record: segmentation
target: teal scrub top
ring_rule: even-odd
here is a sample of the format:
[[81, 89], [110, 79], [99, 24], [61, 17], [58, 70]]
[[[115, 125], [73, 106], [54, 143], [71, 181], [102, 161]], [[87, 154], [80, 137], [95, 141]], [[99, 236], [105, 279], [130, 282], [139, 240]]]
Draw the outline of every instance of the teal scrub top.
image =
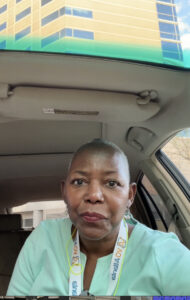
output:
[[[138, 222], [135, 226], [129, 239], [118, 288], [116, 296], [132, 295], [139, 296], [180, 295], [190, 295], [190, 252], [184, 245], [180, 243], [176, 235], [172, 233], [165, 233], [155, 230], [149, 228]], [[69, 295], [69, 267], [71, 259], [73, 243], [71, 236], [71, 228], [72, 224], [70, 219], [56, 219], [43, 221], [31, 234], [26, 241], [18, 257], [10, 283], [7, 294], [9, 296], [27, 296], [31, 295], [40, 296], [52, 296]], [[93, 276], [89, 291], [93, 296], [105, 296], [108, 288], [110, 266], [112, 253], [98, 259], [94, 275]], [[85, 268], [86, 258], [85, 254], [81, 253], [81, 263]], [[82, 283], [83, 281], [83, 272], [82, 274]]]

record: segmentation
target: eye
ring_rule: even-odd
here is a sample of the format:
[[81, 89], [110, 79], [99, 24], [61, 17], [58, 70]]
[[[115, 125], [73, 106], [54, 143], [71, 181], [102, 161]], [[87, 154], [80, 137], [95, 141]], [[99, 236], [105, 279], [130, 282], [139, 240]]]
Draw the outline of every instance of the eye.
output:
[[109, 180], [111, 181], [108, 181], [106, 185], [111, 188], [115, 188], [115, 187], [119, 186], [119, 182], [118, 182], [114, 180]]
[[80, 186], [84, 184], [85, 183], [83, 179], [74, 179], [74, 181], [73, 179], [71, 183], [76, 186]]

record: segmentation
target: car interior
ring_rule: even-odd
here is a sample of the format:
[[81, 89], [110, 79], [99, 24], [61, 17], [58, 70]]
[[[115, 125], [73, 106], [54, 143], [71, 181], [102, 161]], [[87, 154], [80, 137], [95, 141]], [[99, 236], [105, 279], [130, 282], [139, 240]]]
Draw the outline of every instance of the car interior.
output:
[[131, 61], [78, 55], [64, 54], [2, 51], [0, 57], [0, 192], [0, 294], [5, 296], [15, 262], [21, 248], [32, 229], [23, 229], [21, 215], [12, 213], [12, 208], [29, 202], [62, 200], [60, 182], [65, 178], [68, 166], [73, 154], [79, 146], [95, 138], [102, 138], [115, 143], [124, 151], [128, 158], [130, 167], [131, 182], [137, 182], [137, 194], [131, 210], [134, 219], [141, 222], [154, 229], [175, 232], [186, 247], [190, 248], [190, 185], [162, 151], [163, 147], [177, 134], [185, 129], [190, 128], [190, 73], [185, 69]]

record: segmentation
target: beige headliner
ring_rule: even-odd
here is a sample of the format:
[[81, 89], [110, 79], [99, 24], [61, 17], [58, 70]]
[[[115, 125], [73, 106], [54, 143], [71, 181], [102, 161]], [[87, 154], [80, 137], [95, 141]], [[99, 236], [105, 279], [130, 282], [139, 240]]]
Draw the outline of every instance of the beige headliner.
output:
[[[161, 111], [152, 114], [148, 113], [146, 118], [136, 118], [137, 109], [133, 109], [133, 113], [125, 106], [122, 111], [122, 118], [115, 120], [106, 117], [95, 120], [81, 118], [77, 120], [72, 118], [60, 118], [35, 119], [34, 101], [27, 101], [27, 92], [23, 95], [26, 99], [25, 108], [21, 104], [19, 94], [14, 98], [14, 105], [18, 105], [18, 113], [12, 120], [8, 118], [11, 107], [6, 99], [0, 101], [0, 138], [1, 142], [0, 153], [0, 162], [1, 166], [0, 177], [0, 197], [2, 206], [10, 206], [31, 200], [35, 200], [60, 197], [59, 180], [64, 177], [71, 154], [82, 144], [96, 137], [101, 137], [109, 139], [119, 145], [129, 157], [132, 173], [132, 179], [135, 179], [139, 171], [139, 163], [150, 156], [166, 139], [177, 131], [186, 127], [190, 127], [190, 103], [189, 99], [190, 91], [190, 76], [188, 72], [165, 69], [164, 68], [106, 59], [53, 54], [2, 52], [0, 56], [0, 83], [9, 83], [13, 89], [17, 87], [46, 87], [54, 89], [80, 89], [84, 93], [93, 94], [93, 104], [95, 110], [97, 102], [100, 110], [105, 106], [103, 91], [107, 91], [108, 99], [114, 98], [113, 109], [109, 109], [111, 113], [116, 111], [117, 92], [128, 101], [129, 97], [126, 92], [138, 93], [144, 90], [156, 90], [160, 96], [156, 104]], [[153, 132], [153, 138], [145, 145], [142, 153], [127, 145], [126, 136], [128, 129], [135, 126], [147, 128]], [[37, 89], [28, 89], [29, 93], [32, 100], [32, 93], [38, 94]], [[69, 108], [76, 109], [76, 102], [71, 100]], [[26, 116], [31, 109], [34, 115], [31, 120]], [[36, 106], [41, 101], [41, 97], [36, 97]], [[6, 105], [7, 112], [3, 116], [2, 111]], [[83, 97], [78, 100], [79, 109]], [[52, 105], [57, 101], [51, 97]], [[127, 114], [125, 119], [124, 108]], [[49, 90], [52, 95], [54, 90]], [[77, 95], [77, 90], [72, 95]], [[22, 117], [20, 114], [22, 109]]]

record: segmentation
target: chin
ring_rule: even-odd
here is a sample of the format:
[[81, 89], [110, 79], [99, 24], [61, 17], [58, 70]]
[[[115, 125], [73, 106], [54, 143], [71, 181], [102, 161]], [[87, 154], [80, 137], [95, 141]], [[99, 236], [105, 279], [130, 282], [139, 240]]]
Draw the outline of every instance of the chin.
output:
[[89, 230], [79, 230], [79, 235], [84, 238], [88, 240], [97, 241], [103, 239], [108, 233], [92, 229], [93, 228], [89, 228]]

